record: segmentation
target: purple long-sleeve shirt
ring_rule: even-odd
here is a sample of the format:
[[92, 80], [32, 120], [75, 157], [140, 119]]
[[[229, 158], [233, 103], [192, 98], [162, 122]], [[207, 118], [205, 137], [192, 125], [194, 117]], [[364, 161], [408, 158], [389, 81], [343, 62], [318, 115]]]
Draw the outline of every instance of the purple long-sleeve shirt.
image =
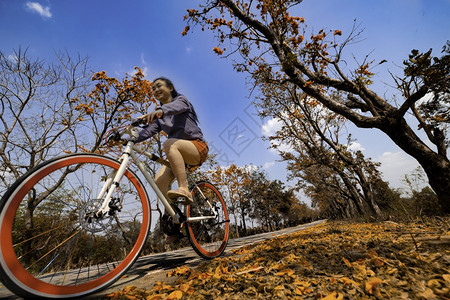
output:
[[154, 118], [154, 121], [150, 125], [139, 132], [139, 136], [137, 142], [143, 141], [162, 131], [168, 134], [168, 138], [172, 138], [190, 140], [194, 140], [198, 139], [204, 141], [203, 133], [202, 132], [198, 125], [198, 120], [194, 108], [184, 95], [179, 94], [170, 103], [164, 104], [160, 107], [163, 111], [163, 115], [161, 119]]

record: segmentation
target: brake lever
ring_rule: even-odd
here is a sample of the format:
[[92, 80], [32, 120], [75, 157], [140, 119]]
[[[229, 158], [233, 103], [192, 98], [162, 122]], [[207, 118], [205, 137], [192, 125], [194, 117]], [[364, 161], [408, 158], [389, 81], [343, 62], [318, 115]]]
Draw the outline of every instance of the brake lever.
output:
[[106, 142], [107, 146], [108, 145], [110, 141], [120, 141], [122, 140], [120, 132], [116, 130], [114, 130], [112, 134], [110, 134]]

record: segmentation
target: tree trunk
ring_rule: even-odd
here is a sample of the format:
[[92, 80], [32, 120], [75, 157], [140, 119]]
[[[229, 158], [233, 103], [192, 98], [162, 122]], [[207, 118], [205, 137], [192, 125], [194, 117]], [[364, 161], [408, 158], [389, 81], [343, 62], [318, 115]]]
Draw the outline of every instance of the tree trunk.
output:
[[359, 179], [362, 190], [363, 190], [365, 202], [366, 202], [371, 210], [375, 215], [377, 217], [381, 217], [382, 213], [374, 197], [371, 184], [369, 183], [364, 173], [360, 168], [357, 167], [354, 169]]
[[417, 160], [424, 170], [427, 175], [429, 184], [436, 194], [442, 207], [442, 210], [446, 213], [450, 213], [450, 161], [445, 157], [436, 153], [423, 143], [420, 139], [407, 124], [403, 118], [400, 122], [395, 122], [394, 126], [386, 126], [380, 129], [384, 132], [403, 150]]
[[[346, 187], [348, 192], [349, 192], [349, 198], [350, 198], [348, 202], [353, 204], [354, 209], [352, 209], [352, 217], [359, 215], [364, 215], [367, 213], [366, 212], [363, 201], [355, 186], [344, 172], [339, 172], [341, 171], [337, 170]], [[356, 214], [355, 210], [356, 208], [357, 212]]]
[[241, 213], [242, 227], [244, 233], [245, 235], [247, 231], [245, 219], [245, 213], [243, 212]]
[[240, 201], [241, 215], [242, 221], [242, 225], [244, 234], [246, 234], [247, 231], [245, 219], [246, 214], [245, 213], [245, 209], [243, 205], [242, 206], [243, 201], [241, 198]]

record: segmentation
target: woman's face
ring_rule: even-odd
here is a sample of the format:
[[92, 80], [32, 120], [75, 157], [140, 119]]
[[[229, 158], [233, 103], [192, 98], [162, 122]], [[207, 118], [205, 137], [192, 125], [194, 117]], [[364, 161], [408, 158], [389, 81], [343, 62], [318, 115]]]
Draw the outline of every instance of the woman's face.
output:
[[173, 90], [173, 88], [168, 86], [166, 82], [162, 80], [156, 80], [153, 84], [152, 89], [154, 97], [158, 100], [164, 104], [168, 103], [172, 101], [172, 97], [171, 93]]

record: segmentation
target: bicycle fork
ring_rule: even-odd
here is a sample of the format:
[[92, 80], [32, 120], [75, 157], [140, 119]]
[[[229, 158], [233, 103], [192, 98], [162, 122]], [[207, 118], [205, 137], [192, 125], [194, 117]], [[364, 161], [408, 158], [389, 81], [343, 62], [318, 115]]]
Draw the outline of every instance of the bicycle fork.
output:
[[[125, 149], [124, 153], [120, 159], [121, 165], [117, 171], [112, 170], [110, 175], [109, 173], [100, 193], [99, 193], [96, 199], [104, 199], [102, 202], [101, 207], [94, 213], [94, 217], [99, 218], [105, 215], [110, 211], [111, 207], [110, 203], [111, 203], [113, 192], [118, 188], [120, 181], [126, 170], [130, 159], [129, 154], [131, 149], [131, 145], [127, 145]], [[106, 196], [104, 196], [106, 192]]]

